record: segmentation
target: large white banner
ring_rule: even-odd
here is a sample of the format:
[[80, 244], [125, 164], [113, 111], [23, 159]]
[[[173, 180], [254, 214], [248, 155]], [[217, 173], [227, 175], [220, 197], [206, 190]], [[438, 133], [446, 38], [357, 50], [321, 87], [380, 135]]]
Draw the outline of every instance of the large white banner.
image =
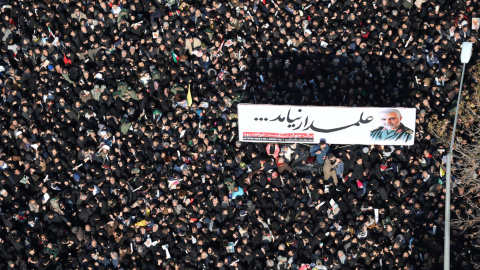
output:
[[251, 142], [303, 143], [316, 144], [322, 139], [331, 144], [394, 145], [412, 145], [414, 141], [416, 112], [415, 108], [385, 108], [363, 107], [325, 107], [305, 106], [271, 105], [239, 104], [238, 109], [240, 141]]

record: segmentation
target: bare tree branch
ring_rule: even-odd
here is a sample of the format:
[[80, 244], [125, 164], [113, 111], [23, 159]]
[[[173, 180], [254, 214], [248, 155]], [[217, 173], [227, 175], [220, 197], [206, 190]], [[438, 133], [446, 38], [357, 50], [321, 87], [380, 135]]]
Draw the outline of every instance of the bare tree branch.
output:
[[[452, 186], [455, 190], [452, 193], [452, 205], [455, 205], [451, 223], [454, 228], [468, 239], [477, 240], [473, 241], [475, 247], [480, 248], [480, 62], [473, 69], [473, 77], [477, 83], [472, 87], [463, 87], [468, 90], [462, 93], [462, 99], [459, 107], [459, 111], [453, 156], [452, 171]], [[435, 114], [431, 116], [428, 127], [428, 132], [433, 135], [436, 139], [448, 149], [450, 145], [455, 110], [450, 110], [444, 118]], [[475, 268], [480, 270], [480, 262], [474, 261]], [[445, 169], [445, 162], [442, 162], [441, 166]]]

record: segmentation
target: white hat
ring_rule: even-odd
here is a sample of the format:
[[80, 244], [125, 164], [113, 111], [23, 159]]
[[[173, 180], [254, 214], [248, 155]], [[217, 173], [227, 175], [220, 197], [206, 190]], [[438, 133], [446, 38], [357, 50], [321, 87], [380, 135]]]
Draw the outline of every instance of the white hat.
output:
[[110, 150], [110, 146], [106, 145], [103, 145], [102, 148], [108, 150], [106, 151]]

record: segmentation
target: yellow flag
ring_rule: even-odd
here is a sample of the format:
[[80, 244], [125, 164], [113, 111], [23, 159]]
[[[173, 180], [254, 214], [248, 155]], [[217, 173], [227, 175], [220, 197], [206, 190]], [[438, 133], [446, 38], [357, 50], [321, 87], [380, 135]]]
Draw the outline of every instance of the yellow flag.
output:
[[442, 177], [446, 175], [445, 171], [444, 171], [443, 167], [440, 166], [440, 177]]
[[187, 99], [186, 97], [188, 107], [190, 107], [192, 103], [192, 97], [190, 88], [190, 84], [189, 84], [188, 88]]

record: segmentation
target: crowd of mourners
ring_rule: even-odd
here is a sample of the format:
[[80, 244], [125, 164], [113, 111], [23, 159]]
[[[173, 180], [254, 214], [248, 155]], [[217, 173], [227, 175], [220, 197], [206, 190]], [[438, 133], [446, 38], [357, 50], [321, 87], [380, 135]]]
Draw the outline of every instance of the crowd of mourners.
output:
[[[37, 0], [0, 0], [0, 133], [0, 269], [347, 269], [443, 269], [444, 186], [445, 147], [426, 129], [431, 118], [452, 122], [451, 109], [456, 106], [461, 74], [460, 54], [463, 41], [473, 42], [472, 64], [477, 62], [479, 49], [478, 15], [480, 0], [431, 1], [419, 0], [230, 0]], [[236, 105], [240, 103], [333, 106], [416, 107], [417, 113], [414, 146], [330, 145], [328, 141], [312, 145], [239, 142]], [[451, 269], [473, 269], [480, 260], [477, 240], [467, 237], [466, 232], [453, 227], [451, 242]], [[472, 209], [462, 200], [453, 195], [452, 216], [463, 215]], [[468, 94], [474, 87], [470, 63], [465, 74], [464, 89]], [[190, 88], [193, 103], [186, 100]]]

